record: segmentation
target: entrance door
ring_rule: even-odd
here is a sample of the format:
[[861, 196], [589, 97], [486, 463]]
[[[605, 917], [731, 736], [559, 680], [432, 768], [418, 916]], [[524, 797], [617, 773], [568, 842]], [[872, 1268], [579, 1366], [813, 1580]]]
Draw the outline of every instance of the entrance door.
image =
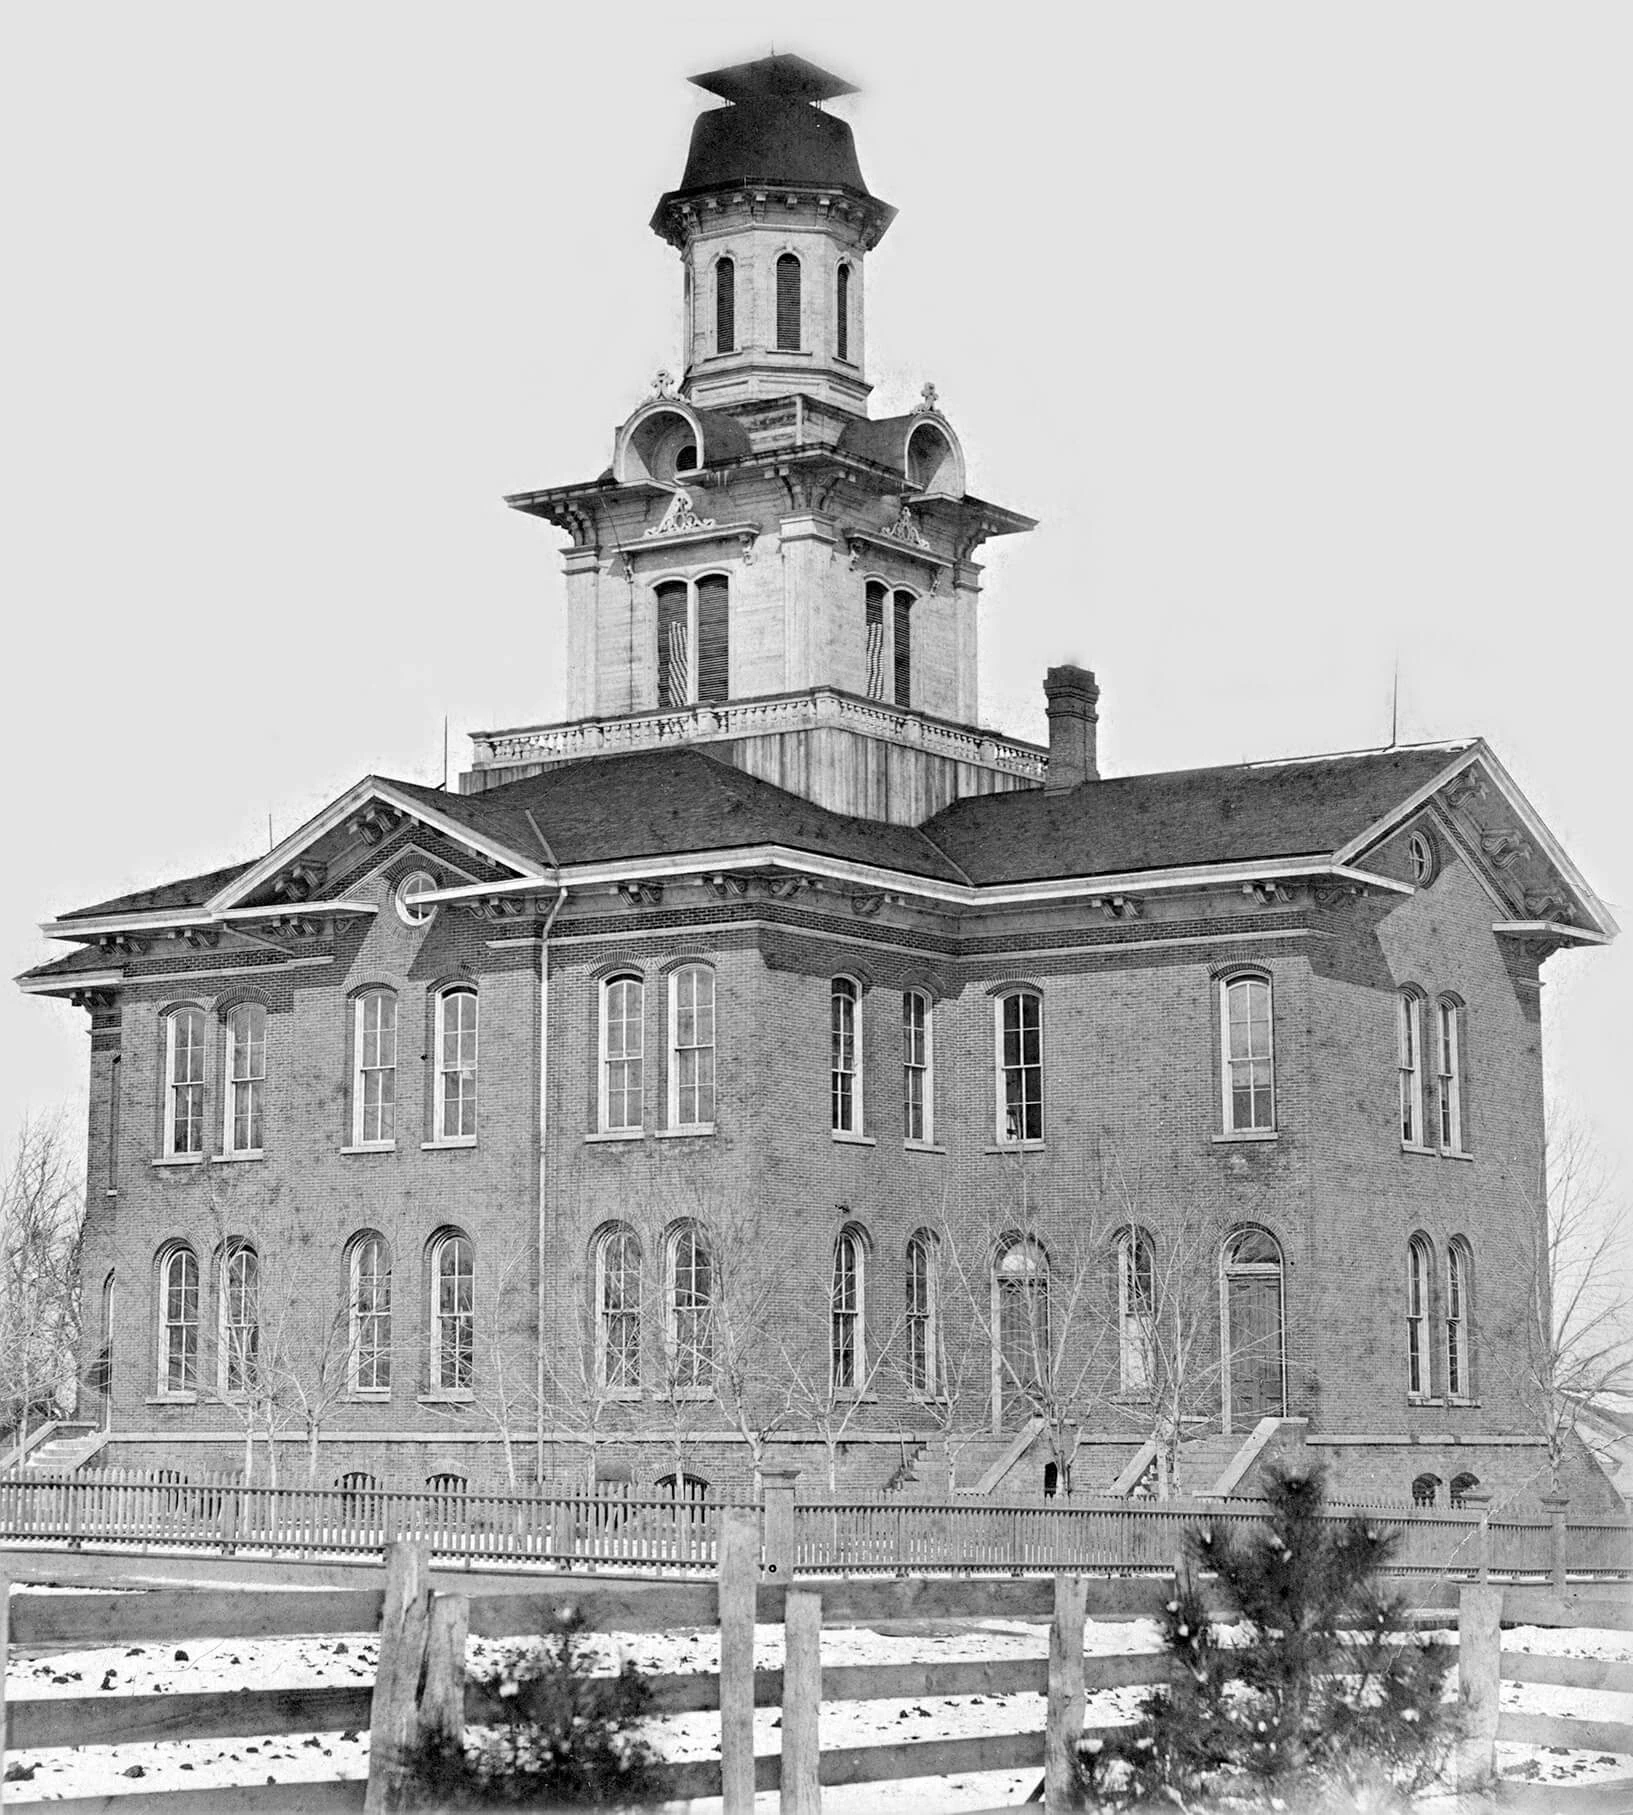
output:
[[1233, 1238], [1226, 1255], [1227, 1384], [1229, 1429], [1245, 1430], [1260, 1418], [1285, 1414], [1282, 1273], [1280, 1249], [1266, 1232], [1251, 1229]]

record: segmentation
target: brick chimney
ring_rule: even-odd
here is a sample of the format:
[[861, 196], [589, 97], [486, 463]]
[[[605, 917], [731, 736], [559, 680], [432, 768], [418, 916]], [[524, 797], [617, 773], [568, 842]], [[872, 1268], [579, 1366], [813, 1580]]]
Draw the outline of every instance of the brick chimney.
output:
[[1097, 763], [1097, 706], [1099, 691], [1093, 672], [1074, 665], [1060, 665], [1047, 670], [1044, 683], [1049, 731], [1048, 790], [1055, 791], [1100, 778]]

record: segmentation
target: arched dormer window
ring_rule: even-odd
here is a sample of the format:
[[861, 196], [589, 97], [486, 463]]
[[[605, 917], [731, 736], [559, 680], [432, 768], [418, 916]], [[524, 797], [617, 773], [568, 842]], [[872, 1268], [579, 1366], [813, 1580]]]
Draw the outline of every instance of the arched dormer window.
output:
[[391, 1252], [382, 1234], [367, 1230], [351, 1240], [346, 1253], [347, 1282], [349, 1387], [359, 1395], [388, 1394], [391, 1386]]
[[997, 996], [994, 1005], [996, 1108], [995, 1141], [1000, 1145], [1012, 1146], [1041, 1142], [1044, 1137], [1042, 1078], [1041, 995], [1034, 989], [1010, 989]]
[[715, 354], [726, 354], [736, 350], [735, 320], [735, 262], [728, 255], [717, 260], [715, 267]]
[[594, 1362], [596, 1383], [613, 1393], [637, 1392], [640, 1385], [641, 1312], [641, 1252], [638, 1237], [626, 1224], [616, 1224], [603, 1231], [596, 1240], [594, 1256], [595, 1301]]
[[1423, 1079], [1422, 1074], [1423, 994], [1413, 986], [1406, 986], [1399, 991], [1396, 1000], [1399, 1092], [1399, 1125], [1402, 1145], [1411, 1148], [1423, 1147]]
[[362, 991], [355, 999], [353, 1010], [352, 1142], [355, 1147], [384, 1148], [394, 1145], [395, 1076], [397, 1057], [397, 998], [391, 990], [375, 988]]
[[909, 484], [921, 492], [956, 495], [961, 491], [960, 462], [952, 442], [944, 428], [937, 423], [926, 421], [919, 423], [909, 434], [906, 451], [906, 474]]
[[1155, 1262], [1153, 1242], [1149, 1232], [1133, 1224], [1118, 1232], [1116, 1244], [1118, 1280], [1119, 1348], [1119, 1388], [1126, 1393], [1142, 1393], [1151, 1386], [1153, 1371], [1153, 1322], [1155, 1314]]
[[1220, 1027], [1222, 1054], [1223, 1126], [1226, 1133], [1270, 1133], [1275, 1127], [1272, 987], [1268, 976], [1251, 974], [1227, 977], [1220, 983]]
[[257, 1251], [247, 1241], [230, 1242], [221, 1255], [218, 1318], [218, 1385], [225, 1394], [248, 1394], [257, 1386], [259, 1269]]
[[1429, 1315], [1431, 1281], [1433, 1268], [1432, 1251], [1426, 1236], [1414, 1235], [1408, 1243], [1406, 1291], [1406, 1342], [1407, 1390], [1409, 1398], [1427, 1398], [1431, 1393]]
[[801, 266], [799, 258], [791, 252], [785, 252], [777, 258], [775, 270], [776, 300], [776, 350], [798, 351], [801, 347]]
[[864, 1283], [865, 1247], [860, 1231], [849, 1225], [841, 1230], [835, 1242], [830, 1289], [830, 1375], [832, 1391], [851, 1394], [860, 1390], [865, 1377], [864, 1330]]
[[830, 1047], [831, 1129], [835, 1135], [860, 1135], [863, 1129], [862, 1042], [859, 987], [854, 979], [844, 976], [833, 978], [830, 990]]
[[939, 1257], [937, 1237], [929, 1230], [920, 1229], [911, 1236], [906, 1247], [906, 1284], [905, 1327], [909, 1390], [931, 1396], [939, 1390]]
[[203, 1154], [206, 1033], [206, 1018], [202, 1008], [186, 1005], [171, 1010], [164, 1018], [164, 1058], [163, 1153], [169, 1159]]
[[693, 703], [723, 704], [730, 698], [730, 588], [725, 574], [709, 574], [692, 581], [667, 580], [655, 588], [657, 697], [660, 710], [676, 710]]
[[849, 361], [849, 327], [851, 268], [848, 263], [843, 262], [837, 267], [835, 285], [835, 356], [842, 361]]
[[1471, 1331], [1473, 1320], [1471, 1253], [1466, 1239], [1457, 1235], [1447, 1246], [1445, 1322], [1446, 1393], [1449, 1400], [1467, 1400], [1473, 1397]]
[[474, 1251], [471, 1241], [461, 1230], [444, 1230], [433, 1239], [430, 1256], [431, 1314], [429, 1321], [431, 1346], [429, 1374], [434, 1391], [442, 1393], [468, 1394], [474, 1382], [475, 1305], [474, 1300]]
[[260, 1003], [246, 1002], [229, 1009], [225, 1022], [225, 1072], [226, 1080], [223, 1135], [223, 1154], [241, 1157], [262, 1151], [263, 1100], [266, 1076], [266, 1010]]
[[436, 1068], [434, 1138], [439, 1143], [473, 1144], [476, 1140], [478, 999], [475, 989], [468, 985], [451, 985], [437, 994], [435, 1010]]
[[197, 1388], [199, 1328], [199, 1281], [197, 1256], [187, 1243], [175, 1243], [160, 1253], [158, 1273], [158, 1391], [162, 1394], [193, 1393]]

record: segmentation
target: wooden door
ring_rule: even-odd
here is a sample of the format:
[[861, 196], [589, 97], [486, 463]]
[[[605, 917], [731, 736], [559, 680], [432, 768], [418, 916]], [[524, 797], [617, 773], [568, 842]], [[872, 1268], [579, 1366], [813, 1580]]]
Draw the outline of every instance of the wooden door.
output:
[[1281, 1285], [1278, 1273], [1232, 1273], [1227, 1280], [1230, 1342], [1229, 1369], [1231, 1422], [1233, 1429], [1245, 1430], [1259, 1418], [1284, 1414]]

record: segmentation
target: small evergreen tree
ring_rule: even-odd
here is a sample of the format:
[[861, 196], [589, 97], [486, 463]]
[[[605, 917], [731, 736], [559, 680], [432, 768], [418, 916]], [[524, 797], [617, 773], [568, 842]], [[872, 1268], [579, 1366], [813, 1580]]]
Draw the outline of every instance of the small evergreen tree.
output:
[[[1121, 1808], [1266, 1808], [1319, 1811], [1397, 1808], [1438, 1778], [1455, 1731], [1456, 1710], [1441, 1700], [1451, 1652], [1409, 1630], [1403, 1599], [1386, 1591], [1379, 1575], [1399, 1545], [1399, 1535], [1366, 1518], [1323, 1519], [1323, 1473], [1270, 1469], [1266, 1527], [1239, 1537], [1217, 1522], [1187, 1541], [1193, 1570], [1165, 1611], [1161, 1634], [1172, 1665], [1170, 1682], [1147, 1699], [1139, 1722], [1124, 1735], [1080, 1751], [1082, 1789], [1093, 1804]], [[1211, 1624], [1197, 1575], [1210, 1572], [1245, 1632], [1229, 1641]]]
[[548, 1812], [583, 1808], [634, 1809], [654, 1801], [656, 1753], [638, 1727], [650, 1711], [651, 1690], [634, 1666], [626, 1662], [616, 1675], [596, 1674], [584, 1644], [585, 1616], [577, 1608], [566, 1610], [539, 1650], [491, 1669], [479, 1681], [497, 1696], [507, 1715], [501, 1727], [468, 1733], [462, 1745], [431, 1741], [413, 1758], [414, 1805], [427, 1811], [502, 1808]]

